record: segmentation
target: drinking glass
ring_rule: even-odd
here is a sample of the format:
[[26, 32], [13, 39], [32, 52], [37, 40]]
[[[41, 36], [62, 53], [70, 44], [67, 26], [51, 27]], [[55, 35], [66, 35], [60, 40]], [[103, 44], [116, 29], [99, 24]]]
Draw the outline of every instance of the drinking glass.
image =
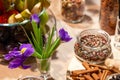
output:
[[117, 19], [115, 34], [114, 43], [115, 48], [119, 49], [120, 51], [120, 20], [118, 16]]

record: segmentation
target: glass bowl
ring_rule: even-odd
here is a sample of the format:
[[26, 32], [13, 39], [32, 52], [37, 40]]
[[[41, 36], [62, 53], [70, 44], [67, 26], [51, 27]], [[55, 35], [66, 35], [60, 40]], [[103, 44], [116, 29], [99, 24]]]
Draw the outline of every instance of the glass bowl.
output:
[[0, 27], [12, 27], [20, 25], [23, 25], [29, 22], [29, 20], [25, 20], [19, 23], [18, 22], [11, 24], [6, 23], [2, 24], [0, 24]]
[[115, 73], [113, 74], [112, 74], [108, 76], [107, 76], [105, 80], [120, 80], [120, 73]]
[[77, 40], [74, 46], [74, 49], [76, 57], [82, 61], [86, 61], [90, 63], [96, 64], [100, 64], [104, 62], [106, 58], [110, 57], [112, 55], [111, 51], [111, 47], [110, 43], [111, 41], [109, 35], [109, 34], [102, 30], [96, 29], [87, 29], [89, 30], [85, 30], [81, 32], [79, 36], [77, 36]]
[[[19, 43], [28, 43], [28, 40], [24, 31], [22, 27], [20, 26], [23, 26], [28, 34], [29, 34], [32, 29], [33, 28], [29, 26], [31, 26], [30, 21], [31, 20], [24, 20], [23, 22], [11, 24], [6, 23], [4, 24], [0, 24], [0, 57], [4, 57], [2, 56], [7, 53], [7, 52], [11, 50], [15, 47], [19, 45]], [[56, 19], [53, 13], [50, 9], [47, 9], [47, 12], [49, 16], [49, 19], [47, 23], [46, 24], [46, 28], [47, 26], [46, 30], [49, 31], [51, 27], [56, 26]]]

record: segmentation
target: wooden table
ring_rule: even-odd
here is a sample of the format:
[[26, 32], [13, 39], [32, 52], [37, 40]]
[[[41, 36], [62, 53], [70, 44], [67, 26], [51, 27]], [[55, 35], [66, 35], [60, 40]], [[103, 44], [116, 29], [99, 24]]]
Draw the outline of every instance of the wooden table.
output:
[[[87, 17], [84, 20], [84, 22], [76, 24], [67, 23], [62, 20], [60, 13], [60, 0], [51, 0], [52, 2], [50, 7], [55, 15], [57, 20], [57, 27], [58, 29], [62, 28], [62, 27], [68, 31], [68, 32], [73, 38], [70, 42], [66, 43], [63, 43], [58, 47], [56, 55], [54, 59], [52, 59], [51, 68], [51, 74], [55, 80], [66, 80], [66, 73], [70, 63], [71, 63], [71, 59], [73, 62], [74, 50], [74, 44], [76, 40], [76, 37], [82, 30], [94, 28], [94, 29], [97, 28], [99, 29], [99, 6], [95, 5], [96, 6], [92, 5], [89, 5], [89, 7], [86, 7], [86, 13]], [[38, 76], [39, 74], [39, 72], [37, 71], [33, 71], [30, 69], [24, 70], [19, 68], [15, 69], [12, 69], [12, 70], [7, 67], [7, 65], [1, 63], [0, 66], [0, 80], [16, 80], [20, 77], [25, 76], [32, 76], [30, 75]]]

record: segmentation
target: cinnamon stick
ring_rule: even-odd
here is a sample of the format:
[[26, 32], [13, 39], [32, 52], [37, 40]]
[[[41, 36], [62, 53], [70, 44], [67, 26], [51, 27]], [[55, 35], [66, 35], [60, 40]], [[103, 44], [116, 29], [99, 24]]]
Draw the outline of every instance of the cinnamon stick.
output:
[[[84, 68], [88, 70], [91, 69], [88, 63], [84, 61], [83, 63], [82, 61], [82, 65], [84, 66]], [[93, 76], [94, 80], [99, 80], [100, 79], [98, 75], [96, 73], [92, 73], [92, 78]], [[95, 69], [100, 69], [97, 67], [95, 67]]]
[[117, 68], [112, 68], [111, 71], [115, 73], [120, 73], [120, 70], [116, 69]]
[[105, 80], [105, 78], [106, 78], [109, 71], [107, 70], [103, 70], [103, 72], [101, 76], [100, 80]]
[[86, 79], [87, 80], [95, 80], [89, 75], [83, 75]]
[[95, 73], [92, 73], [92, 78], [93, 76], [94, 80], [100, 80], [99, 76]]
[[98, 72], [100, 70], [98, 69], [90, 69], [88, 70], [83, 70], [82, 71], [80, 70], [75, 71], [77, 70], [73, 71], [72, 72], [73, 77], [74, 76], [78, 76], [78, 75], [87, 73]]
[[83, 64], [84, 68], [88, 70], [91, 69], [89, 65], [85, 60], [83, 63], [82, 61], [82, 66]]
[[103, 69], [107, 70], [108, 68], [105, 66], [98, 65], [94, 64], [89, 64], [90, 66], [97, 67], [101, 69]]

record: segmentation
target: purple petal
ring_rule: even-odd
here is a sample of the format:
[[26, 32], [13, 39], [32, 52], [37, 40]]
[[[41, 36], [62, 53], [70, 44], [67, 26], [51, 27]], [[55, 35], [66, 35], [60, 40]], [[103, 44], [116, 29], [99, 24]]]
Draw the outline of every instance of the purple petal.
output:
[[4, 56], [5, 61], [6, 60], [10, 60], [16, 57], [20, 57], [22, 54], [21, 55], [19, 51], [9, 51], [9, 53]]
[[15, 57], [16, 57], [23, 55], [19, 52], [21, 51], [9, 51], [9, 55], [11, 55]]
[[22, 65], [23, 60], [21, 58], [17, 58], [13, 60], [9, 63], [9, 68], [12, 68], [10, 69], [16, 68]]
[[39, 24], [40, 20], [39, 16], [37, 14], [33, 14], [30, 19], [30, 21], [34, 21]]
[[18, 48], [21, 50], [24, 48], [32, 48], [32, 45], [30, 44], [23, 44]]
[[26, 69], [31, 67], [32, 66], [22, 65], [24, 64], [21, 65], [23, 69]]
[[23, 55], [24, 56], [28, 57], [32, 55], [34, 53], [34, 49], [32, 48], [27, 48]]
[[28, 57], [32, 55], [34, 51], [34, 47], [33, 49], [31, 44], [23, 44], [20, 46], [20, 50], [23, 50], [21, 49], [26, 48], [25, 52], [23, 53], [23, 57], [24, 56]]
[[69, 41], [72, 39], [68, 34], [67, 30], [66, 32], [63, 28], [59, 30], [59, 35], [62, 41], [68, 42]]
[[19, 51], [18, 47], [16, 47], [11, 51]]
[[10, 60], [14, 57], [12, 55], [8, 54], [7, 53], [4, 57], [5, 60]]

